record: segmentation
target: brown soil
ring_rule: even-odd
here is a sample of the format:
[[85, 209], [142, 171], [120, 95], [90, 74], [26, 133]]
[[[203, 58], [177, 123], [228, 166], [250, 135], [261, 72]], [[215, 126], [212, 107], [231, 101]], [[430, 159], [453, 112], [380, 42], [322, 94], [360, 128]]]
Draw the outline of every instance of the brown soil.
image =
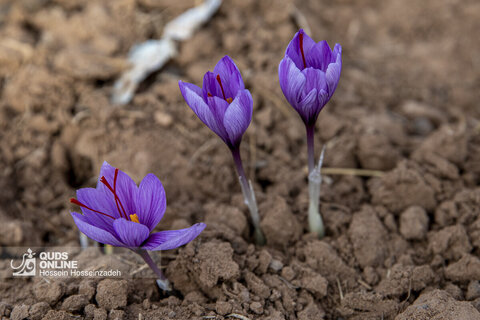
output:
[[[0, 246], [78, 246], [78, 231], [70, 217], [68, 200], [76, 188], [93, 185], [102, 162], [107, 160], [139, 181], [149, 171], [160, 177], [166, 189], [169, 204], [161, 229], [181, 228], [203, 220], [209, 225], [197, 240], [161, 258], [176, 291], [172, 297], [163, 296], [153, 280], [71, 279], [53, 281], [8, 279], [0, 283], [0, 316], [15, 319], [241, 319], [362, 319], [480, 319], [480, 90], [480, 41], [480, 4], [477, 0], [373, 1], [226, 0], [213, 19], [180, 47], [179, 55], [160, 72], [147, 79], [129, 106], [115, 107], [108, 102], [114, 80], [128, 66], [124, 59], [132, 44], [161, 36], [163, 24], [193, 5], [195, 1], [116, 0], [112, 1], [58, 0], [8, 0], [0, 2]], [[333, 99], [321, 114], [317, 126], [316, 146], [327, 144], [325, 167], [361, 168], [385, 171], [382, 177], [326, 175], [321, 197], [327, 235], [322, 241], [307, 233], [306, 149], [303, 124], [284, 100], [278, 82], [277, 67], [286, 46], [298, 27], [297, 10], [305, 16], [314, 39], [343, 44], [343, 74]], [[200, 84], [204, 72], [226, 53], [237, 62], [254, 98], [254, 118], [242, 144], [242, 152], [255, 188], [268, 244], [262, 248], [253, 245], [249, 223], [231, 158], [225, 146], [200, 122], [183, 101], [176, 82], [180, 79]], [[101, 263], [102, 257], [89, 252], [94, 262]]]

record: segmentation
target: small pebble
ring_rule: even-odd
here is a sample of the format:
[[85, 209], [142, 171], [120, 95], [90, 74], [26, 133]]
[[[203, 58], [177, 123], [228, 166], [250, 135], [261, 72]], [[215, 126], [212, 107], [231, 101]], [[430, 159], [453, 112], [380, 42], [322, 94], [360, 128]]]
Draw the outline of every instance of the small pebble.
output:
[[261, 315], [259, 314], [263, 314], [263, 307], [261, 303], [259, 302], [252, 302], [250, 305], [250, 309], [255, 313]]
[[155, 122], [164, 127], [168, 127], [169, 126], [173, 123], [173, 119], [172, 116], [166, 113], [160, 111], [156, 111], [154, 115]]
[[476, 280], [472, 280], [469, 284], [467, 289], [466, 298], [468, 300], [474, 300], [478, 298], [480, 298], [480, 282]]

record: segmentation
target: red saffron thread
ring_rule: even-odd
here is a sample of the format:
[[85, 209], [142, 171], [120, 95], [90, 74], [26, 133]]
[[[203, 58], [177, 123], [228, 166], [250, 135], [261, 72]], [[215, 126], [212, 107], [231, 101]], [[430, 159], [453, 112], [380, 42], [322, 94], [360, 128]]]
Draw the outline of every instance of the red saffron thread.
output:
[[[118, 200], [118, 203], [120, 203], [120, 205], [127, 220], [128, 220], [128, 215], [127, 215], [123, 205], [120, 200], [117, 194], [116, 193], [116, 183], [119, 170], [117, 167], [115, 170], [114, 181], [114, 185], [113, 190], [116, 203], [117, 203]], [[117, 205], [118, 208], [118, 204]]]
[[301, 53], [304, 66], [304, 70], [306, 67], [306, 61], [304, 53], [303, 44], [303, 33], [300, 33], [299, 36], [299, 44]]
[[224, 88], [223, 87], [220, 76], [218, 75], [217, 74], [216, 78], [219, 84], [220, 85], [224, 100], [227, 100], [225, 96]]
[[[121, 201], [116, 193], [116, 178], [118, 174], [117, 168], [115, 172], [114, 185], [115, 189], [111, 187], [111, 186], [103, 175], [100, 180], [113, 194], [115, 199], [116, 206], [121, 216], [125, 216], [128, 221], [128, 219], [127, 214]], [[121, 210], [120, 208], [121, 206]], [[122, 211], [123, 209], [123, 213]]]
[[91, 208], [78, 201], [77, 199], [71, 197], [70, 202], [77, 205], [81, 207], [83, 207], [94, 212], [101, 214], [108, 217], [112, 219], [116, 219], [114, 217], [110, 215], [99, 211]]

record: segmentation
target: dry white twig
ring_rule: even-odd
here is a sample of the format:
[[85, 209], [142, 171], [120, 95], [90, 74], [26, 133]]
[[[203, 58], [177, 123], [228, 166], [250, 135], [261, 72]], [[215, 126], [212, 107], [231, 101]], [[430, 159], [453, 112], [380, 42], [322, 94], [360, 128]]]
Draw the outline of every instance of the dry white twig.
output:
[[150, 40], [132, 47], [128, 55], [128, 61], [133, 65], [130, 69], [123, 73], [121, 77], [115, 82], [111, 99], [114, 104], [124, 105], [130, 102], [139, 84], [152, 73], [162, 68], [169, 60], [177, 55], [177, 45], [175, 41], [183, 41], [189, 39], [200, 26], [211, 18], [218, 9], [221, 4], [222, 0], [207, 0], [198, 6], [188, 10], [167, 24], [161, 40]]
[[189, 9], [173, 20], [168, 23], [165, 27], [163, 35], [164, 38], [182, 41], [190, 38], [193, 34], [201, 25], [210, 20], [210, 19], [220, 6], [222, 1], [220, 0], [206, 0], [204, 3], [196, 7]]

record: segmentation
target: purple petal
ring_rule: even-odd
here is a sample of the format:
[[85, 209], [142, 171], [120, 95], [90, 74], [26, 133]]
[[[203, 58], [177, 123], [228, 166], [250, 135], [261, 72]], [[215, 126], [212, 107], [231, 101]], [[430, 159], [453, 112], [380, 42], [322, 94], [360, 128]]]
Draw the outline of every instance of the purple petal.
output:
[[337, 52], [336, 60], [335, 63], [331, 63], [328, 67], [326, 71], [326, 80], [328, 88], [329, 97], [331, 97], [335, 91], [337, 87], [340, 77], [342, 65], [342, 60], [341, 56], [342, 50], [341, 46], [337, 43], [334, 49], [334, 53]]
[[[179, 84], [181, 91], [183, 86], [189, 89], [194, 93], [200, 96], [202, 96], [203, 95], [202, 88], [198, 87], [197, 85], [193, 84], [187, 82], [179, 81]], [[182, 93], [183, 95], [183, 92]]]
[[252, 116], [253, 102], [252, 96], [248, 90], [242, 90], [228, 107], [223, 120], [224, 126], [228, 134], [229, 139], [233, 146], [237, 146], [240, 142], [242, 136], [247, 129], [251, 121]]
[[88, 237], [93, 240], [97, 241], [97, 242], [111, 245], [121, 247], [125, 245], [117, 239], [113, 234], [105, 230], [98, 227], [92, 225], [86, 220], [84, 216], [76, 212], [72, 212], [71, 214], [78, 229]]
[[[112, 216], [115, 218], [119, 217], [117, 208], [112, 200], [114, 196], [107, 196], [100, 190], [92, 188], [84, 188], [77, 190], [77, 200], [90, 208], [104, 213]], [[90, 224], [113, 233], [114, 232], [113, 225], [113, 219], [97, 212], [92, 211], [83, 207], [81, 207], [82, 212], [85, 220]]]
[[303, 70], [302, 72], [306, 78], [306, 82], [303, 88], [302, 100], [298, 103], [301, 116], [303, 120], [307, 123], [314, 123], [316, 120], [321, 110], [329, 99], [328, 94], [326, 100], [323, 93], [328, 92], [325, 73], [323, 71], [309, 67], [309, 68]]
[[220, 138], [226, 142], [228, 141], [228, 135], [224, 126], [223, 120], [226, 111], [229, 105], [229, 103], [223, 99], [214, 95], [213, 97], [208, 97], [208, 105], [213, 115], [214, 120], [214, 125], [209, 128], [216, 133]]
[[304, 74], [300, 71], [292, 60], [287, 56], [285, 56], [280, 63], [279, 68], [279, 77], [280, 85], [284, 95], [289, 103], [296, 109], [298, 108], [298, 103], [301, 99], [302, 89], [305, 84], [306, 80]]
[[312, 89], [298, 104], [299, 106], [297, 110], [305, 123], [310, 124], [315, 122], [319, 112], [318, 104], [317, 96], [318, 98], [317, 89]]
[[212, 109], [216, 109], [210, 107], [197, 92], [191, 89], [191, 85], [181, 81], [179, 81], [179, 86], [183, 96], [185, 100], [189, 106], [195, 113], [205, 125], [206, 125], [219, 136], [225, 136], [226, 134], [223, 127], [223, 122], [220, 127], [213, 112], [212, 113]]
[[333, 51], [332, 58], [332, 62], [336, 62], [338, 58], [338, 56], [339, 54], [341, 59], [342, 49], [342, 48], [340, 44], [336, 43]]
[[304, 95], [308, 94], [311, 90], [316, 89], [317, 89], [317, 91], [323, 90], [327, 90], [327, 86], [325, 73], [323, 71], [309, 67], [309, 68], [303, 70], [301, 74], [304, 74], [306, 80], [305, 84], [303, 88], [303, 95]]
[[221, 79], [222, 83], [224, 87], [226, 98], [235, 98], [239, 91], [245, 89], [243, 80], [241, 74], [239, 70], [233, 61], [229, 56], [224, 56], [217, 64], [214, 69], [214, 73], [219, 75]]
[[318, 93], [318, 103], [320, 107], [320, 111], [326, 104], [329, 101], [330, 97], [327, 91], [325, 90], [320, 90]]
[[203, 231], [206, 226], [204, 223], [198, 223], [189, 228], [178, 230], [171, 230], [163, 231], [151, 234], [142, 248], [148, 250], [154, 251], [163, 250], [168, 250], [177, 248], [193, 240]]
[[314, 68], [319, 69], [325, 72], [329, 64], [333, 62], [336, 57], [333, 57], [332, 52], [327, 42], [328, 41], [323, 40], [313, 46], [306, 57], [307, 65]]
[[138, 223], [121, 218], [120, 218], [113, 221], [113, 226], [118, 237], [122, 242], [124, 246], [133, 248], [138, 247], [147, 239], [149, 235], [149, 231], [148, 227], [140, 223]]
[[166, 195], [162, 184], [158, 178], [153, 174], [147, 174], [141, 182], [139, 188], [136, 201], [136, 212], [139, 218], [140, 223], [148, 227], [151, 232], [163, 217], [166, 207]]
[[[303, 51], [306, 59], [310, 50], [315, 44], [315, 43], [301, 28], [295, 35], [287, 47], [285, 55], [291, 58], [292, 60], [299, 69], [302, 70], [305, 68], [300, 48], [300, 40], [299, 35], [303, 33]], [[308, 61], [307, 64], [308, 67]]]
[[[131, 214], [135, 213], [135, 201], [138, 190], [138, 188], [136, 184], [127, 174], [120, 170], [119, 169], [115, 186], [115, 172], [116, 168], [110, 165], [105, 161], [103, 164], [100, 172], [99, 182], [97, 184], [97, 189], [102, 190], [108, 199], [110, 199], [115, 205], [115, 198], [111, 190], [108, 189], [100, 180], [103, 175], [112, 188], [115, 188], [117, 196], [120, 200], [118, 206], [120, 209], [120, 213], [117, 215], [122, 217], [124, 209], [127, 217]], [[117, 208], [116, 204], [114, 208]]]
[[209, 71], [204, 75], [203, 81], [203, 85], [202, 94], [204, 101], [207, 101], [208, 95], [220, 97], [223, 99], [223, 94], [221, 90], [221, 88], [216, 78], [215, 74]]

